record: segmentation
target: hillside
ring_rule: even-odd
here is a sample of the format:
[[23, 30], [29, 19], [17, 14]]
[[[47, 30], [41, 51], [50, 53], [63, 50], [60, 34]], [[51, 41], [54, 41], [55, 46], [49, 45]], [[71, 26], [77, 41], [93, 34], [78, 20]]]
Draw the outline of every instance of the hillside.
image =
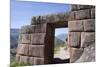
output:
[[57, 38], [65, 42], [67, 38], [67, 35], [69, 34], [63, 34], [65, 33], [61, 34], [60, 34], [56, 36]]
[[55, 46], [63, 46], [65, 42], [59, 39], [57, 38], [59, 37], [55, 37]]
[[19, 29], [10, 29], [10, 47], [12, 48], [16, 48], [18, 44], [18, 39], [19, 33]]

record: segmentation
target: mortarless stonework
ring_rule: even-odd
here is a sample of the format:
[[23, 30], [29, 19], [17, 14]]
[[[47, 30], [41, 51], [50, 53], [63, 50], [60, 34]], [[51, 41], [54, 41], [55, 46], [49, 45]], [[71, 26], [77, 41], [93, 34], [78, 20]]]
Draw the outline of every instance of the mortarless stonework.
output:
[[31, 23], [30, 25], [24, 26], [21, 29], [19, 39], [19, 44], [17, 49], [16, 60], [16, 61], [20, 63], [24, 63], [34, 65], [47, 64], [52, 63], [53, 58], [54, 40], [54, 32], [55, 28], [66, 27], [70, 28], [69, 29], [68, 42], [70, 54], [70, 63], [79, 62], [88, 62], [95, 61], [95, 6], [85, 5], [72, 5], [72, 11], [68, 12], [69, 13], [56, 14], [52, 15], [38, 16], [32, 18]]

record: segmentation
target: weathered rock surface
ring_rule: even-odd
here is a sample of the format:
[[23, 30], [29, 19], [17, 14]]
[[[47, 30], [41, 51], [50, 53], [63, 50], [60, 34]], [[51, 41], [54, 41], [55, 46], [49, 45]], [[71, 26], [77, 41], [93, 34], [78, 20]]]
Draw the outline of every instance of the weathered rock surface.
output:
[[44, 45], [29, 45], [29, 54], [30, 56], [39, 57], [44, 57], [44, 49], [45, 49]]
[[83, 21], [81, 20], [78, 20], [74, 21], [69, 21], [68, 23], [69, 31], [83, 31], [83, 27], [84, 29], [83, 25]]
[[52, 23], [60, 21], [67, 21], [68, 19], [67, 20], [68, 16], [68, 13], [64, 12], [66, 13], [56, 14], [49, 15], [41, 16], [37, 16], [33, 17], [31, 21], [31, 25], [34, 25], [44, 23]]
[[84, 51], [82, 55], [76, 62], [95, 62], [95, 44], [93, 42], [91, 45], [85, 48], [84, 47]]
[[83, 10], [75, 11], [75, 19], [79, 20], [80, 19], [87, 19], [91, 18], [91, 10], [90, 9], [87, 9]]
[[93, 43], [95, 42], [95, 33], [93, 32], [82, 32], [81, 35], [81, 47], [87, 47]]
[[83, 6], [85, 5], [72, 5], [72, 9], [73, 11], [76, 10], [81, 10], [88, 9], [94, 6], [88, 5]]
[[46, 31], [47, 24], [46, 23], [44, 24], [39, 24], [34, 26], [34, 33], [45, 33]]
[[89, 32], [94, 31], [95, 31], [95, 19], [85, 19], [87, 20], [83, 20], [84, 26], [84, 31], [89, 31], [87, 32], [91, 31]]
[[29, 57], [29, 64], [34, 65], [34, 57]]
[[70, 39], [71, 43], [70, 46], [73, 47], [80, 47], [80, 43], [81, 39], [80, 41], [81, 37], [81, 33], [79, 32], [72, 32], [70, 33], [70, 37], [71, 41]]
[[20, 60], [19, 63], [26, 64], [30, 63], [29, 62], [29, 57], [27, 56], [20, 56]]
[[20, 32], [22, 34], [29, 34], [34, 32], [34, 26], [36, 25], [25, 25], [27, 26], [22, 26]]
[[20, 55], [17, 54], [16, 56], [16, 60], [18, 63], [20, 59]]
[[46, 32], [46, 28], [47, 24], [46, 23], [44, 24], [32, 25], [23, 26], [21, 29], [21, 33], [20, 31], [21, 34], [25, 34], [38, 33], [42, 33]]
[[45, 43], [45, 41], [46, 33], [33, 33], [35, 34], [31, 34], [31, 42], [34, 46], [34, 44], [37, 45], [35, 44], [40, 45]]
[[70, 13], [69, 11], [68, 20], [69, 21], [71, 21], [75, 19], [75, 11], [71, 11]]
[[29, 49], [29, 45], [25, 44], [19, 44], [17, 50], [17, 54], [24, 55], [28, 55]]
[[29, 34], [20, 34], [19, 39], [19, 43], [28, 44], [30, 44], [31, 40], [31, 35]]
[[72, 63], [79, 59], [81, 56], [83, 52], [83, 48], [71, 48], [70, 53], [70, 62]]
[[41, 65], [45, 63], [44, 60], [44, 58], [34, 57], [34, 65]]

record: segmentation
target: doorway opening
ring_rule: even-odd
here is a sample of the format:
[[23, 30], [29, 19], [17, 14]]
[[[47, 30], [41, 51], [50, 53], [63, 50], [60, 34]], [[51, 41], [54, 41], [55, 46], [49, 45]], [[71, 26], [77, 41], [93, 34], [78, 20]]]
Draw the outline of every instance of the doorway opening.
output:
[[53, 56], [54, 60], [53, 62], [54, 64], [58, 64], [61, 63], [59, 64], [64, 63], [69, 63], [69, 57], [70, 59], [69, 51], [67, 45], [68, 47], [68, 28], [64, 27], [65, 28], [55, 28], [55, 32], [54, 43], [54, 52]]

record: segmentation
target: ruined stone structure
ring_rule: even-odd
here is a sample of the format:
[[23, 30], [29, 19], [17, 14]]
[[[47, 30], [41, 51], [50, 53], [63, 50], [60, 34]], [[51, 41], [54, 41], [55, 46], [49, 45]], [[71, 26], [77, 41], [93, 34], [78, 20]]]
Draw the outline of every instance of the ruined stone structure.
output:
[[30, 64], [34, 65], [47, 64], [51, 64], [52, 62], [54, 50], [54, 38], [55, 28], [57, 28], [68, 27], [69, 29], [68, 43], [70, 51], [70, 63], [77, 62], [88, 62], [95, 61], [95, 8], [94, 6], [86, 5], [72, 5], [72, 11], [68, 12], [69, 13], [57, 14], [53, 15], [39, 16], [33, 17], [30, 25], [24, 26], [21, 29], [20, 35], [19, 38], [19, 44], [17, 49], [16, 60], [17, 62], [22, 63]]

